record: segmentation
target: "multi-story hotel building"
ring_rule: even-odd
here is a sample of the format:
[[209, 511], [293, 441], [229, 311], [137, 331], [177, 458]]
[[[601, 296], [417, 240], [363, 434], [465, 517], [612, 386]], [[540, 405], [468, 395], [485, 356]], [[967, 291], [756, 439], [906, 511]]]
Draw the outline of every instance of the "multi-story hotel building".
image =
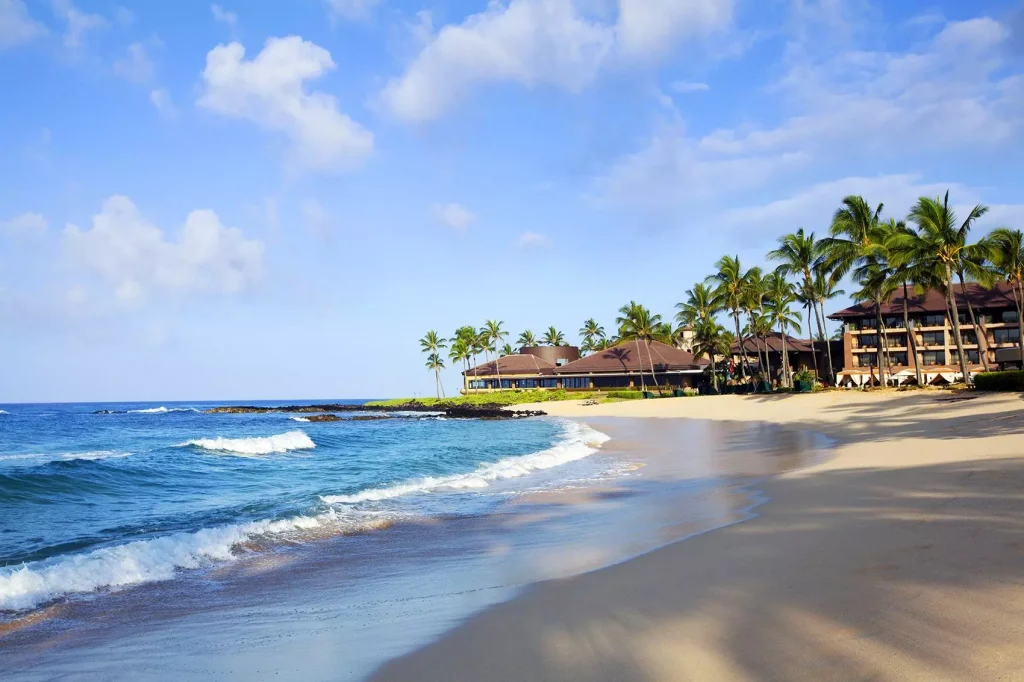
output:
[[[884, 330], [879, 331], [875, 304], [862, 303], [834, 313], [828, 318], [843, 322], [843, 368], [838, 377], [840, 385], [861, 385], [878, 382], [877, 368], [878, 346], [884, 339], [888, 366], [887, 374], [901, 385], [916, 382], [915, 366], [919, 366], [925, 383], [946, 383], [962, 378], [957, 349], [944, 294], [936, 289], [921, 295], [911, 294], [904, 303], [902, 288], [881, 308]], [[1003, 283], [989, 290], [977, 284], [968, 284], [965, 290], [954, 284], [962, 338], [970, 374], [984, 370], [983, 356], [991, 369], [1019, 361], [1020, 323], [1011, 287]], [[978, 328], [971, 324], [967, 303], [969, 299], [974, 311]], [[904, 328], [903, 310], [906, 304], [911, 329]]]

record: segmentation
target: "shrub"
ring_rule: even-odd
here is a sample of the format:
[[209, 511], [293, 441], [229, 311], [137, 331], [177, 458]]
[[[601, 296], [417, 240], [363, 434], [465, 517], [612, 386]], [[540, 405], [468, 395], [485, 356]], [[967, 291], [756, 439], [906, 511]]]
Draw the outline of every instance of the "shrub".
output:
[[694, 397], [699, 396], [700, 392], [698, 388], [684, 388], [683, 391], [685, 397]]
[[792, 377], [794, 381], [800, 381], [809, 383], [813, 383], [815, 380], [813, 373], [809, 370], [805, 369], [794, 373]]
[[1018, 370], [1012, 370], [1010, 371], [990, 372], [982, 373], [975, 375], [974, 380], [976, 388], [980, 390], [993, 391], [1024, 391], [1024, 371]]
[[607, 394], [608, 397], [613, 399], [628, 400], [637, 400], [643, 398], [643, 393], [639, 391], [612, 391]]

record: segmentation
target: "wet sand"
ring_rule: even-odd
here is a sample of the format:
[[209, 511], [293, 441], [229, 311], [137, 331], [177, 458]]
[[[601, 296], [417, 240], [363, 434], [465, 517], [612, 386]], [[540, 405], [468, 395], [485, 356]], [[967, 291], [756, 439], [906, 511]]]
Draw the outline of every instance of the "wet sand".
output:
[[544, 404], [549, 413], [586, 419], [601, 417], [649, 417], [652, 430], [661, 419], [746, 420], [813, 430], [836, 439], [835, 457], [758, 484], [769, 499], [750, 520], [699, 535], [598, 571], [534, 585], [516, 598], [473, 617], [431, 645], [378, 669], [375, 680], [572, 680], [576, 681], [777, 680], [1024, 680], [1024, 403], [1019, 395], [983, 395], [958, 401], [949, 392], [885, 393], [840, 392], [802, 396], [690, 398], [584, 406], [577, 403]]
[[758, 483], [766, 477], [826, 459], [832, 442], [795, 429], [743, 423], [596, 418], [587, 421], [613, 438], [601, 451], [563, 469], [580, 477], [566, 484], [560, 472], [554, 488], [541, 485], [526, 494], [513, 494], [492, 513], [475, 516], [410, 520], [360, 535], [307, 540], [292, 546], [249, 547], [255, 555], [208, 571], [186, 572], [171, 580], [67, 602], [18, 620], [0, 631], [0, 678], [17, 682], [55, 679], [144, 680], [270, 679], [339, 680], [363, 679], [383, 662], [422, 647], [473, 614], [510, 598], [539, 580], [560, 580], [624, 561], [676, 541], [749, 518], [762, 499]]

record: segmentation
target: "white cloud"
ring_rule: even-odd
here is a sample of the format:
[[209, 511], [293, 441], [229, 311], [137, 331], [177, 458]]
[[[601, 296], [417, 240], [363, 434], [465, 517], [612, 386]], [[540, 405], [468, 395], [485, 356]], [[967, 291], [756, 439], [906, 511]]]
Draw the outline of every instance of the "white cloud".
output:
[[138, 41], [129, 45], [127, 49], [127, 56], [115, 61], [114, 66], [115, 73], [129, 80], [139, 83], [145, 83], [152, 80], [155, 74], [155, 67], [146, 50], [145, 46]]
[[0, 49], [18, 46], [30, 42], [46, 33], [46, 29], [44, 25], [30, 17], [26, 6], [23, 0], [0, 0]]
[[29, 212], [14, 217], [5, 221], [0, 221], [0, 231], [6, 232], [12, 234], [17, 234], [38, 233], [45, 232], [47, 228], [47, 222], [43, 215]]
[[208, 53], [203, 74], [203, 92], [198, 101], [199, 106], [227, 117], [251, 120], [266, 129], [282, 133], [292, 141], [291, 162], [298, 167], [317, 170], [340, 169], [357, 165], [373, 153], [374, 135], [341, 112], [336, 98], [323, 92], [307, 92], [306, 82], [320, 77], [336, 67], [328, 51], [297, 36], [268, 39], [262, 51], [252, 60], [245, 60], [245, 48], [237, 42], [218, 46]]
[[708, 84], [701, 82], [678, 81], [671, 84], [671, 89], [676, 92], [683, 94], [699, 92], [705, 92], [711, 90]]
[[545, 235], [533, 232], [526, 232], [520, 236], [518, 242], [519, 246], [525, 248], [546, 246], [550, 245], [550, 239]]
[[166, 89], [162, 88], [152, 89], [149, 95], [149, 99], [160, 115], [169, 118], [176, 116], [177, 112], [170, 95]]
[[375, 7], [380, 4], [381, 0], [326, 0], [326, 3], [331, 13], [332, 17], [350, 20], [357, 20], [367, 18]]
[[204, 293], [235, 294], [250, 288], [262, 278], [264, 270], [264, 245], [259, 241], [246, 239], [240, 230], [223, 226], [217, 214], [210, 210], [196, 210], [189, 214], [179, 235], [174, 239], [144, 218], [131, 200], [123, 196], [113, 196], [103, 203], [102, 211], [93, 218], [91, 229], [83, 230], [69, 224], [63, 234], [63, 245], [69, 261], [76, 268], [93, 275], [112, 288], [115, 298], [122, 302], [131, 303], [159, 293]]
[[437, 221], [443, 225], [459, 231], [463, 231], [467, 229], [476, 221], [476, 217], [473, 213], [463, 206], [457, 203], [442, 204], [435, 205], [432, 210], [434, 216]]
[[234, 12], [226, 10], [221, 6], [217, 4], [213, 4], [211, 7], [211, 12], [213, 17], [216, 22], [225, 24], [231, 27], [236, 27], [238, 20], [238, 15]]
[[69, 49], [76, 49], [82, 47], [85, 37], [88, 32], [105, 28], [109, 25], [106, 19], [99, 15], [80, 11], [71, 0], [51, 0], [54, 14], [66, 24], [65, 33], [63, 39], [64, 46]]
[[621, 50], [627, 56], [645, 58], [657, 57], [671, 51], [683, 37], [705, 35], [728, 27], [732, 22], [735, 0], [619, 0], [619, 16], [617, 30]]
[[647, 61], [663, 56], [684, 38], [702, 36], [726, 28], [732, 21], [734, 0], [618, 0], [618, 13], [615, 23], [581, 10], [597, 4], [570, 0], [511, 0], [490, 2], [486, 11], [469, 16], [461, 24], [444, 26], [429, 40], [400, 77], [390, 80], [381, 95], [383, 101], [393, 114], [408, 121], [425, 121], [437, 118], [476, 87], [492, 83], [511, 82], [527, 87], [550, 86], [577, 93], [594, 81], [603, 66], [618, 59]]

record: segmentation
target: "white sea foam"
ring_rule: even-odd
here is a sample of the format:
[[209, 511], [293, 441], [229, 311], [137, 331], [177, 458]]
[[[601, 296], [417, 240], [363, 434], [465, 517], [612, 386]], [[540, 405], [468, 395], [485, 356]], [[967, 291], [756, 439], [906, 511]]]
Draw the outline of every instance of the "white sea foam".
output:
[[0, 461], [15, 461], [24, 460], [33, 461], [37, 463], [43, 463], [60, 461], [83, 460], [98, 460], [110, 458], [118, 458], [131, 456], [132, 453], [119, 451], [88, 451], [86, 452], [48, 453], [38, 453], [18, 454], [0, 455]]
[[301, 422], [307, 422], [311, 421], [307, 418], [303, 417], [292, 417], [290, 418], [292, 421]]
[[180, 407], [168, 408], [164, 406], [159, 406], [161, 407], [142, 409], [130, 410], [126, 413], [131, 414], [161, 414], [181, 412], [200, 412], [197, 409], [189, 407]]
[[584, 458], [596, 452], [600, 446], [610, 437], [578, 422], [567, 422], [563, 440], [551, 448], [527, 455], [505, 458], [493, 463], [482, 464], [478, 469], [470, 473], [438, 477], [425, 477], [383, 488], [367, 489], [351, 495], [322, 496], [321, 500], [328, 504], [353, 504], [391, 499], [407, 495], [429, 493], [436, 491], [478, 489], [489, 487], [492, 482], [525, 476], [536, 471], [548, 469]]
[[316, 447], [315, 443], [302, 431], [293, 431], [287, 433], [265, 437], [231, 438], [195, 439], [181, 445], [185, 446], [193, 446], [214, 451], [234, 453], [245, 456], [272, 454], [304, 449], [311, 449]]
[[0, 415], [5, 415], [10, 413], [4, 410], [0, 409]]
[[297, 516], [275, 521], [267, 520], [202, 529], [193, 533], [181, 533], [95, 550], [91, 552], [4, 568], [0, 568], [0, 610], [25, 610], [66, 595], [127, 586], [173, 578], [176, 570], [198, 568], [218, 562], [232, 561], [242, 556], [238, 546], [258, 539], [307, 532], [340, 532], [364, 530], [376, 524], [373, 517], [361, 520], [343, 516], [331, 511], [315, 516]]

